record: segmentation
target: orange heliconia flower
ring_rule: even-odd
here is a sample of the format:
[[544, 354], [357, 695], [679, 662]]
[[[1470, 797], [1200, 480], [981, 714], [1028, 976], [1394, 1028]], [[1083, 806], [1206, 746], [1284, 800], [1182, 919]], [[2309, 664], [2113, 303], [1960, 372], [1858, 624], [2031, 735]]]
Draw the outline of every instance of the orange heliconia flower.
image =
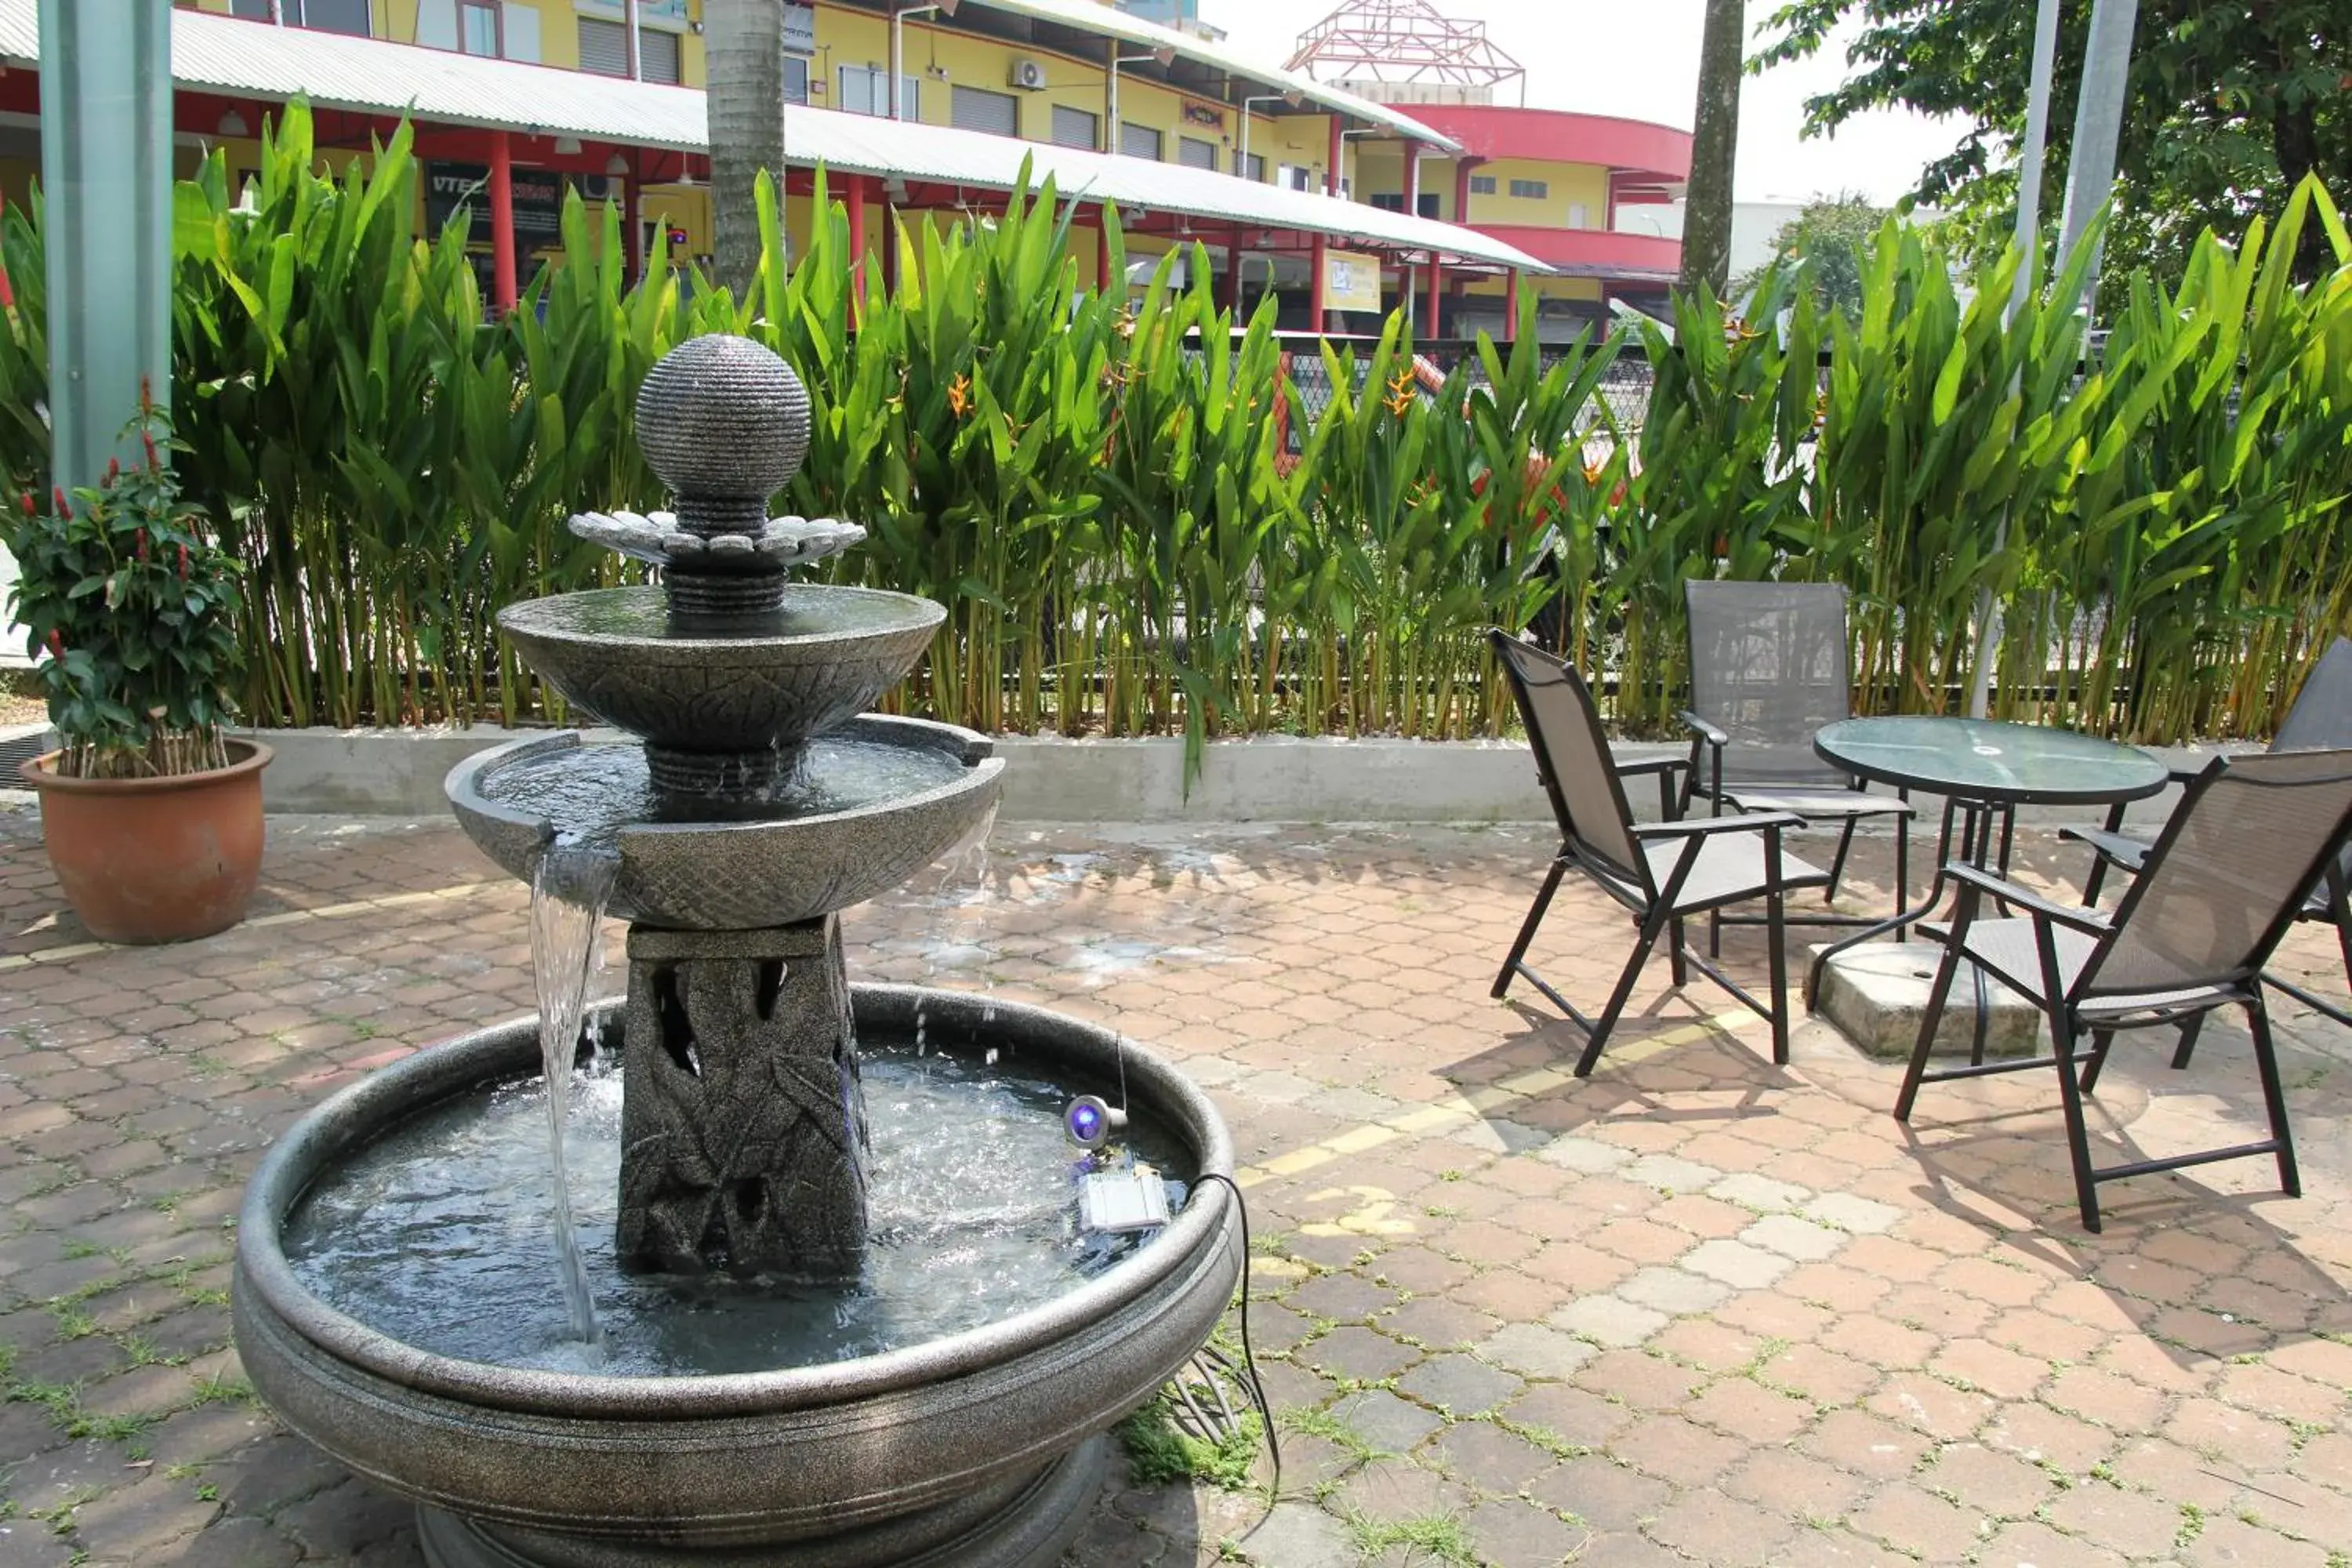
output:
[[948, 390], [948, 398], [951, 412], [958, 420], [967, 417], [973, 405], [969, 375], [959, 374], [951, 383]]

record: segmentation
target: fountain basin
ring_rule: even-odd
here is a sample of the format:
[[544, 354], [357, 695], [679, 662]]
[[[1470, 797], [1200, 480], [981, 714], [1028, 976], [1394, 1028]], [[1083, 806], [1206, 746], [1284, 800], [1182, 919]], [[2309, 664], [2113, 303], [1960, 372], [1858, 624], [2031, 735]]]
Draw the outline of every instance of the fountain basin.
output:
[[[587, 745], [578, 731], [562, 731], [496, 748], [463, 762], [448, 774], [444, 787], [458, 820], [477, 847], [509, 873], [528, 882], [542, 847], [560, 833], [610, 840], [622, 864], [609, 914], [677, 930], [750, 930], [787, 925], [855, 905], [898, 885], [982, 827], [1000, 798], [1003, 763], [982, 735], [930, 721], [868, 714], [835, 726], [822, 742], [869, 748], [869, 754], [897, 757], [915, 776], [914, 786], [832, 810], [821, 787], [803, 806], [786, 795], [765, 820], [642, 821], [630, 800], [614, 798], [608, 774], [637, 752], [629, 743]], [[520, 787], [509, 789], [509, 770], [523, 770]]]
[[524, 662], [571, 702], [657, 745], [687, 752], [744, 753], [792, 748], [866, 709], [911, 670], [946, 616], [942, 605], [916, 596], [874, 589], [793, 583], [784, 585], [782, 608], [772, 616], [703, 627], [682, 627], [674, 622], [662, 587], [635, 586], [573, 593], [511, 605], [498, 614], [499, 627]]
[[[1100, 1433], [1147, 1397], [1203, 1344], [1239, 1279], [1239, 1215], [1223, 1185], [1195, 1180], [1184, 1208], [1151, 1242], [1052, 1302], [968, 1331], [856, 1360], [720, 1376], [625, 1377], [502, 1366], [436, 1355], [396, 1341], [330, 1306], [301, 1286], [282, 1248], [283, 1226], [311, 1183], [407, 1117], [486, 1083], [530, 1074], [538, 1059], [534, 1020], [484, 1029], [413, 1056], [333, 1096], [278, 1141], [251, 1182], [240, 1222], [233, 1303], [237, 1350], [258, 1392], [289, 1424], [355, 1472], [425, 1504], [427, 1556], [442, 1568], [535, 1563], [576, 1568], [730, 1563], [758, 1568], [1050, 1568], [1096, 1500]], [[935, 1048], [1015, 1055], [1024, 1071], [1091, 1090], [1119, 1080], [1121, 1043], [1110, 1032], [1037, 1009], [912, 986], [854, 986], [857, 1026], [887, 1034], [923, 1027]], [[1131, 1105], [1181, 1140], [1198, 1174], [1231, 1173], [1231, 1143], [1207, 1096], [1157, 1056], [1126, 1045], [1123, 1072]]]

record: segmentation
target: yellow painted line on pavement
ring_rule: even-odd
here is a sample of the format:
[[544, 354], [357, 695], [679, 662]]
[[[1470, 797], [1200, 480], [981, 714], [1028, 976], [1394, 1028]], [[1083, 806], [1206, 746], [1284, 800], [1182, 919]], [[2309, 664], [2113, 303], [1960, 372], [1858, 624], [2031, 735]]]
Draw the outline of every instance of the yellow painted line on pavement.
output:
[[[306, 909], [283, 910], [246, 920], [241, 923], [244, 928], [270, 928], [317, 920], [332, 920], [452, 900], [506, 885], [502, 880], [483, 880]], [[65, 962], [113, 951], [122, 944], [89, 941], [21, 954], [0, 955], [0, 972]]]

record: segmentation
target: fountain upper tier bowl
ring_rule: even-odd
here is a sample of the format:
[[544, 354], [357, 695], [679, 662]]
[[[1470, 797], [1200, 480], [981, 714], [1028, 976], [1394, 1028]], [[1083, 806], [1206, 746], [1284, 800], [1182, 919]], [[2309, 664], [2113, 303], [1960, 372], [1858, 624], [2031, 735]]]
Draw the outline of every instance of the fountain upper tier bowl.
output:
[[520, 603], [499, 612], [499, 626], [524, 662], [571, 702], [658, 746], [688, 752], [788, 752], [865, 709], [911, 670], [946, 616], [941, 605], [917, 596], [871, 589], [793, 583], [784, 585], [782, 609], [769, 616], [707, 624], [674, 621], [664, 589], [654, 585], [593, 590]]
[[862, 902], [902, 883], [950, 848], [980, 833], [1000, 798], [1003, 763], [981, 734], [929, 721], [867, 713], [835, 726], [810, 745], [800, 783], [729, 819], [677, 820], [649, 783], [641, 749], [630, 742], [586, 744], [576, 731], [519, 742], [479, 753], [450, 772], [445, 790], [459, 822], [474, 843], [506, 870], [528, 882], [543, 847], [558, 836], [613, 847], [621, 862], [610, 914], [679, 930], [751, 930], [793, 924]]

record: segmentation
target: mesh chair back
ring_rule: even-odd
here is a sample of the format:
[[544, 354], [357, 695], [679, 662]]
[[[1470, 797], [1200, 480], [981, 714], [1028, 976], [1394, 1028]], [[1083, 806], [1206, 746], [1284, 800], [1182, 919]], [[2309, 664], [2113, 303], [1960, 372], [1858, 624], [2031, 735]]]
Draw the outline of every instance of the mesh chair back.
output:
[[1747, 782], [1844, 783], [1843, 776], [1822, 762], [1811, 745], [1815, 731], [1851, 716], [1850, 648], [1845, 588], [1836, 584], [1689, 581], [1685, 584], [1694, 713], [1727, 732], [1736, 749], [1725, 756], [1726, 773]]
[[2326, 862], [2352, 831], [2352, 751], [2303, 751], [2216, 759], [2192, 784], [2113, 918], [2111, 930], [2076, 984], [2076, 996], [2158, 992], [2247, 980], [2263, 964]]
[[1632, 814], [1622, 790], [1589, 687], [1571, 667], [1497, 629], [1486, 634], [1509, 679], [1564, 838], [1619, 877], [1652, 892], [1631, 828]]
[[[2336, 637], [2314, 668], [2281, 725], [2271, 750], [2352, 749], [2352, 639]], [[2347, 882], [2352, 882], [2352, 844], [2348, 844], [2337, 858]], [[2315, 899], [2323, 904], [2326, 899], [2315, 890]]]

